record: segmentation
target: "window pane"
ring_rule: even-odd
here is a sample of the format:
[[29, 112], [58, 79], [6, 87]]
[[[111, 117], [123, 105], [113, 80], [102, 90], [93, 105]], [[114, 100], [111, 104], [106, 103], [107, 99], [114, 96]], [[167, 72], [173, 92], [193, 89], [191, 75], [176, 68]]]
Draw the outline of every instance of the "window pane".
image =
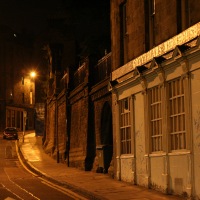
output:
[[121, 100], [119, 104], [120, 108], [119, 107], [120, 113], [120, 130], [121, 148], [121, 154], [130, 154], [131, 152], [131, 129], [130, 112], [130, 98], [126, 98], [126, 99]]
[[170, 128], [171, 146], [171, 150], [175, 150], [184, 149], [186, 148], [186, 141], [185, 118], [184, 100], [185, 96], [184, 86], [183, 81], [185, 80], [178, 78], [180, 79], [177, 79], [168, 83], [169, 87], [169, 94], [171, 94], [170, 97], [169, 101], [170, 107], [169, 105], [170, 111]]
[[162, 94], [160, 87], [157, 87], [150, 89], [148, 92], [150, 104], [150, 117], [151, 115], [150, 124], [150, 134], [152, 139], [151, 140], [152, 143], [151, 144], [152, 152], [158, 151], [162, 151], [162, 112], [161, 108], [162, 104], [161, 100]]

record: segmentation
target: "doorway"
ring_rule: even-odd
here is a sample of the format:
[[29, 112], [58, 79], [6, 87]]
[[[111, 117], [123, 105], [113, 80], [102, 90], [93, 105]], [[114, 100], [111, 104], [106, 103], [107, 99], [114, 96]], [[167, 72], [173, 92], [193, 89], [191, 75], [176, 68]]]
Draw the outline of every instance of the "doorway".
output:
[[113, 153], [113, 137], [112, 120], [112, 112], [111, 107], [109, 103], [110, 102], [105, 102], [102, 109], [101, 120], [101, 128], [100, 137], [101, 145], [103, 146], [104, 150], [104, 172], [107, 173], [112, 159]]

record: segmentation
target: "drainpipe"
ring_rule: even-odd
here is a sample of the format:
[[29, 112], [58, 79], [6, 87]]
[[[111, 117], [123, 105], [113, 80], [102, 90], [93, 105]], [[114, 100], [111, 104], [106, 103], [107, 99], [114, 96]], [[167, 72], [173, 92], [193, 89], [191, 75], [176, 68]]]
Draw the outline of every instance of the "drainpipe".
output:
[[26, 121], [27, 113], [26, 111], [23, 111], [23, 142], [24, 144], [25, 131], [26, 127], [25, 129], [26, 125]]
[[57, 97], [57, 93], [55, 97], [56, 98], [55, 101], [55, 126], [56, 140], [57, 154], [57, 163], [59, 163], [59, 142], [58, 127], [58, 106]]
[[68, 90], [66, 93], [66, 132], [67, 138], [66, 149], [67, 165], [69, 168], [69, 158], [70, 142], [70, 126], [71, 122], [70, 118], [71, 116], [70, 112], [71, 110], [70, 103], [68, 97]]

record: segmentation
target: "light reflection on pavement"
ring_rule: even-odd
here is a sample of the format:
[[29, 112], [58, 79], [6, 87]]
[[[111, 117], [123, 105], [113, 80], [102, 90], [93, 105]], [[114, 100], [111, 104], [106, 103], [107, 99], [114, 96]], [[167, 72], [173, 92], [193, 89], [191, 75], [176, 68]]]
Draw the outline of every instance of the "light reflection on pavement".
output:
[[[34, 149], [34, 148], [29, 142], [29, 138], [35, 137], [35, 133], [31, 133], [27, 135], [26, 136], [24, 142], [24, 143], [21, 147], [21, 151], [23, 151], [25, 156], [25, 159], [29, 160], [30, 162], [34, 162], [41, 161], [41, 154], [39, 150], [38, 149]], [[22, 143], [22, 141], [20, 138], [19, 143]]]

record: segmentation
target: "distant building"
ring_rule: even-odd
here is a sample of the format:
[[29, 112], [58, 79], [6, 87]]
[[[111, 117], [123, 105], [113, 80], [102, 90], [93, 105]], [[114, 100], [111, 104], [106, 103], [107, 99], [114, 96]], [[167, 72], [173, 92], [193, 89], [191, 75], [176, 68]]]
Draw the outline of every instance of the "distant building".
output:
[[200, 104], [199, 99], [200, 89], [200, 21], [200, 5], [198, 0], [173, 0], [169, 1], [157, 0], [136, 1], [128, 0], [111, 0], [112, 65], [112, 72], [110, 84], [110, 90], [112, 93], [112, 102], [114, 154], [114, 169], [115, 177], [120, 180], [158, 190], [166, 193], [191, 197], [198, 199], [200, 198], [200, 163], [199, 158], [200, 154], [199, 143]]
[[34, 80], [30, 75], [33, 66], [31, 66], [32, 56], [32, 41], [21, 34], [16, 33], [9, 28], [5, 26], [1, 26], [0, 37], [0, 71], [1, 75], [0, 82], [0, 130], [2, 130], [6, 127], [10, 126], [17, 127], [21, 131], [25, 129], [34, 129], [34, 116], [35, 112], [34, 108], [35, 100], [35, 84]]

